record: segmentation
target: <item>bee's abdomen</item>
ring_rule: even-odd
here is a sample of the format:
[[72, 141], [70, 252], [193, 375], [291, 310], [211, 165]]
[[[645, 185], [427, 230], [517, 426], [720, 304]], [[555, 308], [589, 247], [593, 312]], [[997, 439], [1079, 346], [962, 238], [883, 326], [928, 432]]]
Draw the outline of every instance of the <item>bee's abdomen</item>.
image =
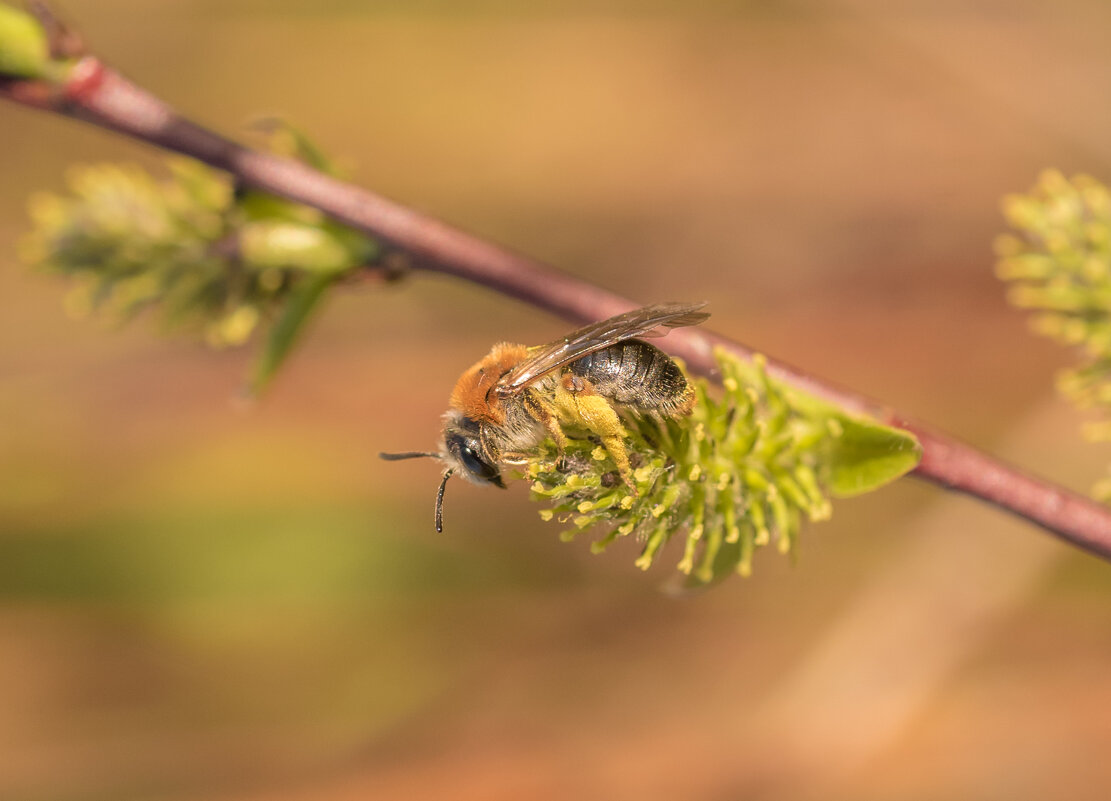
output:
[[667, 413], [682, 407], [689, 407], [691, 394], [686, 379], [674, 361], [659, 349], [644, 341], [632, 339], [619, 342], [585, 356], [571, 363], [567, 369], [573, 374], [588, 379], [598, 394], [620, 404], [643, 410], [655, 410]]

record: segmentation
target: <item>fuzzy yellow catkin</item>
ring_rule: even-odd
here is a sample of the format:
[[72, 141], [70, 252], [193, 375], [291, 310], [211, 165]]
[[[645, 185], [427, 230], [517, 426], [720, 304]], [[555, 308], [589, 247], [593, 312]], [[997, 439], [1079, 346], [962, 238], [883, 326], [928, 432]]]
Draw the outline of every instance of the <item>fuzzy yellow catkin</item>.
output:
[[[1019, 233], [1003, 235], [996, 241], [997, 276], [1008, 283], [1007, 299], [1014, 305], [1031, 312], [1030, 327], [1036, 333], [1078, 350], [1081, 364], [1058, 375], [1057, 389], [1080, 408], [1093, 410], [1101, 418], [1084, 424], [1083, 435], [1092, 440], [1111, 440], [1111, 193], [1102, 183], [1084, 174], [1069, 178], [1056, 171], [1045, 171], [1028, 193], [1006, 197], [1003, 206], [1008, 223]], [[1096, 485], [1092, 494], [1106, 500], [1111, 483], [1107, 478]]]
[[838, 435], [838, 425], [826, 416], [798, 406], [766, 373], [761, 359], [749, 365], [724, 352], [715, 354], [724, 380], [717, 391], [701, 379], [691, 379], [698, 400], [690, 417], [659, 421], [626, 413], [626, 449], [635, 466], [633, 477], [637, 493], [615, 479], [616, 467], [606, 450], [591, 442], [586, 432], [573, 432], [562, 454], [550, 440], [542, 444], [522, 472], [530, 478], [533, 498], [551, 505], [540, 512], [543, 520], [564, 519], [573, 525], [560, 536], [568, 541], [595, 528], [603, 532], [591, 547], [597, 553], [618, 539], [634, 536], [644, 543], [635, 564], [645, 570], [658, 560], [672, 538], [684, 540], [677, 569], [693, 581], [707, 582], [730, 573], [750, 574], [754, 550], [775, 541], [782, 552], [794, 549], [801, 521], [825, 519], [830, 509], [815, 454]]

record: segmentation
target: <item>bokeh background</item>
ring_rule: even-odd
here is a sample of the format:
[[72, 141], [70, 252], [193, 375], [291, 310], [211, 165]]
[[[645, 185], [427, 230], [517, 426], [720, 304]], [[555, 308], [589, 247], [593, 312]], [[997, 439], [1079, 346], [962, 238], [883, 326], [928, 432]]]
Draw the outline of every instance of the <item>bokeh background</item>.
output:
[[[1104, 798], [1111, 778], [1111, 569], [1009, 518], [912, 480], [835, 507], [833, 522], [805, 530], [798, 564], [766, 552], [751, 577], [681, 601], [660, 592], [669, 570], [637, 571], [635, 542], [592, 557], [585, 543], [561, 544], [518, 486], [503, 494], [458, 483], [448, 489], [445, 534], [431, 531], [436, 464], [378, 462], [377, 451], [431, 447], [452, 381], [496, 339], [547, 342], [568, 326], [473, 286], [420, 274], [392, 288], [355, 288], [333, 301], [264, 400], [248, 409], [236, 402], [251, 356], [161, 337], [144, 321], [123, 330], [65, 316], [60, 282], [28, 271], [16, 258], [31, 193], [62, 188], [69, 165], [112, 160], [159, 166], [154, 151], [71, 122], [0, 106], [0, 796], [4, 799], [678, 799]], [[1070, 356], [1029, 335], [992, 276], [991, 240], [1002, 228], [998, 201], [1050, 166], [1107, 177], [1111, 146], [1111, 6], [1098, 0], [693, 0], [382, 0], [68, 0], [61, 9], [107, 59], [199, 120], [238, 136], [259, 115], [279, 114], [310, 132], [366, 186], [643, 301], [711, 298], [714, 327], [1082, 490], [1097, 478], [1107, 453], [1079, 442], [1077, 417], [1051, 394], [1052, 375]]]

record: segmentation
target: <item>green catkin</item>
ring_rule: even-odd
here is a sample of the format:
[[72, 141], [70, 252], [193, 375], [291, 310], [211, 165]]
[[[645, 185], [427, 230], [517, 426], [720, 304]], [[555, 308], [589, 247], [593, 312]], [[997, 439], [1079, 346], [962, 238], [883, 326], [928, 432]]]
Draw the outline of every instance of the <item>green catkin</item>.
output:
[[[364, 263], [373, 249], [368, 241], [350, 239], [329, 228], [319, 211], [298, 222], [251, 219], [226, 177], [192, 161], [170, 161], [172, 176], [159, 180], [137, 167], [106, 164], [73, 169], [69, 178], [71, 196], [39, 195], [32, 199], [30, 211], [35, 228], [22, 244], [23, 258], [38, 268], [75, 279], [67, 308], [82, 315], [97, 311], [115, 323], [126, 322], [148, 307], [160, 307], [166, 326], [197, 329], [202, 339], [215, 346], [241, 344], [265, 318], [274, 315], [307, 277], [325, 272], [338, 276]], [[219, 242], [236, 237], [246, 237], [234, 261], [217, 246]]]
[[[1029, 194], [1009, 196], [1003, 200], [1004, 215], [1017, 233], [1003, 235], [996, 240], [997, 276], [1008, 283], [1007, 299], [1014, 305], [1031, 312], [1030, 327], [1036, 333], [1081, 350], [1083, 361], [1079, 366], [1062, 372], [1057, 379], [1057, 389], [1082, 409], [1091, 409], [1107, 419], [1084, 425], [1083, 436], [1094, 441], [1111, 441], [1111, 190], [1089, 176], [1080, 175], [1069, 179], [1055, 170], [1043, 173]], [[1111, 479], [1104, 479], [1093, 488], [1093, 494], [1105, 502], [1111, 501]]]
[[702, 379], [691, 379], [697, 399], [691, 417], [663, 421], [624, 412], [627, 446], [638, 491], [634, 496], [622, 482], [614, 479], [616, 467], [608, 453], [589, 439], [589, 432], [568, 430], [569, 444], [562, 460], [553, 443], [546, 441], [523, 471], [531, 480], [533, 498], [552, 505], [540, 513], [549, 520], [553, 513], [571, 514], [574, 527], [563, 534], [568, 540], [583, 530], [601, 526], [602, 533], [591, 545], [592, 552], [600, 552], [616, 539], [633, 535], [645, 543], [636, 566], [646, 569], [659, 559], [672, 537], [684, 540], [677, 563], [680, 572], [703, 584], [730, 573], [750, 574], [756, 550], [774, 541], [783, 552], [795, 550], [801, 521], [828, 518], [831, 506], [824, 487], [824, 456], [843, 430], [827, 411], [796, 402], [793, 395], [767, 376], [762, 360], [748, 364], [720, 350], [716, 355], [724, 385], [717, 393]]
[[[261, 328], [270, 331], [249, 384], [252, 393], [262, 389], [285, 359], [320, 300], [337, 280], [372, 262], [378, 255], [377, 245], [366, 237], [331, 221], [318, 210], [253, 191], [237, 191], [229, 177], [193, 160], [177, 159], [167, 161], [169, 175], [160, 179], [136, 166], [108, 164], [79, 167], [70, 170], [68, 195], [38, 194], [28, 204], [33, 228], [21, 244], [21, 256], [34, 268], [69, 279], [71, 288], [65, 302], [66, 311], [78, 317], [95, 313], [116, 325], [129, 322], [141, 312], [153, 312], [166, 329], [186, 331], [212, 347], [241, 346]], [[293, 135], [288, 127], [275, 131], [271, 146]]]

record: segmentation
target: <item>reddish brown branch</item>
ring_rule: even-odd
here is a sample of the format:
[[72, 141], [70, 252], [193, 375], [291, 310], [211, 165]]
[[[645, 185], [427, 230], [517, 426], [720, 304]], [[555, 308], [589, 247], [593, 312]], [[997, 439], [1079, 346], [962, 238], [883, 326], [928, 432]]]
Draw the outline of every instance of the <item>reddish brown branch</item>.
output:
[[[32, 107], [68, 115], [192, 157], [230, 173], [243, 184], [314, 207], [409, 254], [415, 266], [472, 281], [578, 323], [601, 319], [635, 307], [634, 302], [553, 268], [487, 242], [372, 193], [317, 172], [300, 163], [243, 147], [182, 117], [173, 108], [89, 55], [76, 64], [62, 88], [25, 81], [0, 81], [0, 95]], [[1106, 559], [1111, 559], [1111, 511], [1087, 498], [1029, 475], [872, 401], [822, 381], [792, 367], [769, 359], [768, 371], [776, 377], [852, 412], [866, 414], [915, 433], [923, 448], [923, 459], [913, 473], [919, 477], [986, 501], [1037, 524], [1066, 541]], [[667, 350], [683, 358], [694, 373], [710, 376], [714, 369], [712, 350], [718, 345], [745, 358], [754, 355], [746, 346], [701, 329], [681, 329], [667, 337]]]

